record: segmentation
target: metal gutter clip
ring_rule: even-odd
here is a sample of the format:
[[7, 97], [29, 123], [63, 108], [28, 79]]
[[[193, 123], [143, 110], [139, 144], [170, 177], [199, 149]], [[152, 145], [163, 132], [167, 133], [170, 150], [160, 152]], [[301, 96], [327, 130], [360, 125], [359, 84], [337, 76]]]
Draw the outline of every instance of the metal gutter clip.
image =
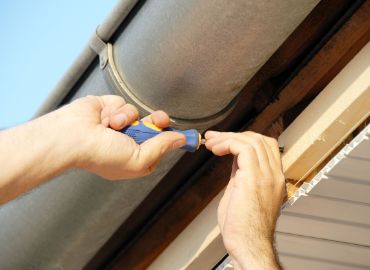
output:
[[103, 70], [108, 62], [107, 43], [104, 42], [100, 37], [97, 32], [97, 30], [96, 28], [95, 35], [93, 35], [89, 42], [89, 46], [98, 56], [99, 54], [100, 68]]

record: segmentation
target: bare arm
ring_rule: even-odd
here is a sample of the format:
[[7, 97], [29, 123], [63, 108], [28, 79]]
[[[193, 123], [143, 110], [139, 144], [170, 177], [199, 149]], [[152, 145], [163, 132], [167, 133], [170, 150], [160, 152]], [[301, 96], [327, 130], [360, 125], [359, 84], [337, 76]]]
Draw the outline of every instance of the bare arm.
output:
[[[99, 97], [89, 96], [76, 101], [44, 116], [17, 127], [0, 132], [0, 204], [3, 204], [66, 170], [73, 168], [82, 168], [88, 170], [108, 179], [127, 179], [146, 175], [152, 172], [162, 156], [172, 149], [181, 147], [185, 141], [184, 136], [178, 133], [166, 132], [147, 141], [139, 146], [130, 138], [117, 131], [137, 119], [139, 113], [132, 105], [126, 104], [123, 99], [117, 96], [107, 96]], [[167, 127], [169, 123], [169, 116], [163, 112], [158, 111], [149, 116], [144, 120], [153, 122], [160, 127]]]
[[220, 202], [218, 210], [218, 221], [225, 246], [234, 263], [235, 269], [281, 269], [273, 244], [275, 227], [282, 203], [286, 193], [284, 177], [281, 166], [280, 154], [276, 140], [252, 132], [238, 133], [223, 133], [210, 131], [206, 133], [206, 147], [215, 154], [220, 156], [230, 154], [235, 156], [230, 180], [223, 197]]

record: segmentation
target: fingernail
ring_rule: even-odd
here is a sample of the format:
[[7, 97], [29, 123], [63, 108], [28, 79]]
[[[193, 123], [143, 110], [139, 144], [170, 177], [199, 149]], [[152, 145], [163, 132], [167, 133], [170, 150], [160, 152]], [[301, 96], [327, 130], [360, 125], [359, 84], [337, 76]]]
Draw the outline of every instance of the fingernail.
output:
[[186, 142], [182, 139], [180, 139], [174, 142], [172, 147], [173, 149], [177, 149], [182, 147], [184, 146]]
[[127, 112], [127, 116], [128, 115], [130, 119], [136, 119], [136, 115], [135, 112], [131, 111], [133, 110], [128, 110]]
[[128, 119], [128, 117], [124, 114], [121, 113], [116, 115], [115, 114], [114, 119], [117, 123], [118, 122], [117, 124], [123, 125], [127, 123]]
[[205, 138], [208, 139], [219, 136], [221, 133], [222, 132], [212, 131], [207, 131], [205, 134]]

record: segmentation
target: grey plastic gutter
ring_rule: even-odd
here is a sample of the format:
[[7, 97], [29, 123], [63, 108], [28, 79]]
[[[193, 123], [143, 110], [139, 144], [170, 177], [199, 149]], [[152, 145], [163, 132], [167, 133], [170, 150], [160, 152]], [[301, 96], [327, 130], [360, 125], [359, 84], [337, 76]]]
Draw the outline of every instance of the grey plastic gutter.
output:
[[[108, 43], [113, 34], [117, 30], [133, 7], [138, 1], [121, 1], [106, 21], [99, 27], [86, 48], [37, 113], [36, 117], [55, 108], [63, 99], [81, 77], [95, 58], [96, 52], [104, 62], [102, 68], [105, 79], [113, 90], [138, 108], [142, 116], [163, 108], [171, 117], [172, 125], [182, 128], [197, 128], [201, 130], [216, 124], [226, 117], [233, 108], [239, 92], [248, 81], [267, 60], [316, 4], [319, 0], [273, 2], [255, 1], [236, 1], [230, 2], [222, 0], [208, 1], [152, 1], [140, 1], [141, 5], [124, 28], [119, 29], [114, 41], [114, 46]], [[109, 58], [107, 66], [105, 62]]]
[[[57, 108], [73, 87], [92, 63], [97, 56], [97, 54], [90, 48], [90, 41], [85, 47], [80, 54], [55, 87], [44, 102], [37, 111], [33, 117], [37, 117], [49, 112]], [[96, 30], [96, 33], [103, 41], [108, 42], [132, 9], [139, 0], [119, 0], [118, 2], [104, 22], [99, 25]], [[96, 35], [94, 34], [90, 39], [95, 39]]]

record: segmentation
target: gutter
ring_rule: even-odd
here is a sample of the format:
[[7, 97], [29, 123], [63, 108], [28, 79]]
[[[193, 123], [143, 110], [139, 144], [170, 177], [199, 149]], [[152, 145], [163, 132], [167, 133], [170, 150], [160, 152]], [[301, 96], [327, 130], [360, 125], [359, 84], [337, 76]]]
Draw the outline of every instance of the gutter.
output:
[[[90, 40], [77, 58], [46, 99], [34, 115], [35, 118], [47, 113], [57, 108], [82, 76], [87, 70], [97, 56], [96, 52], [90, 48], [91, 41]], [[98, 36], [102, 41], [108, 42], [119, 27], [136, 4], [137, 4], [138, 0], [120, 0], [116, 5], [103, 23], [97, 27], [96, 32], [91, 38], [92, 41]]]

